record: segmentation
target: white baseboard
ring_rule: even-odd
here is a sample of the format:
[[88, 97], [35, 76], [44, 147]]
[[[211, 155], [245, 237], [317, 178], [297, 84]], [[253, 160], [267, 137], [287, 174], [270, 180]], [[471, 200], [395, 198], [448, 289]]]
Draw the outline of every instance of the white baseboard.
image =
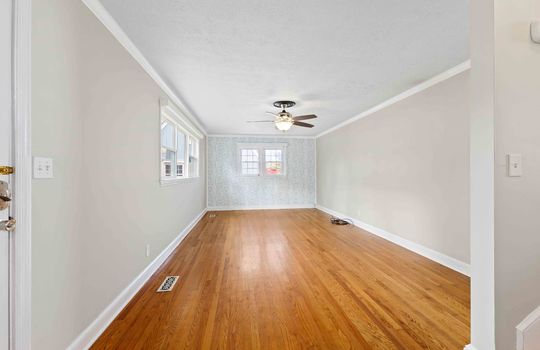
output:
[[286, 204], [282, 205], [272, 205], [250, 206], [223, 206], [209, 207], [208, 210], [211, 211], [220, 211], [243, 210], [268, 210], [291, 209], [300, 209], [315, 208], [315, 204]]
[[478, 350], [471, 344], [467, 345], [466, 345], [464, 349], [465, 350]]
[[343, 218], [344, 217], [349, 218], [353, 221], [354, 225], [387, 240], [425, 257], [449, 268], [468, 276], [470, 276], [470, 265], [429, 248], [408, 240], [395, 234], [388, 232], [384, 230], [363, 222], [354, 218], [350, 218], [349, 216], [332, 210], [319, 205], [317, 205], [316, 208], [329, 214], [334, 216]]
[[202, 218], [208, 209], [204, 209], [159, 255], [114, 299], [112, 303], [105, 308], [102, 312], [75, 340], [66, 350], [74, 350], [89, 349], [91, 346], [129, 302], [163, 263], [193, 228]]
[[[517, 350], [526, 350], [526, 345], [536, 344], [537, 339], [540, 339], [540, 307], [538, 307], [521, 322], [516, 328], [517, 333], [516, 338], [517, 342], [516, 347]], [[528, 335], [526, 344], [526, 335]]]

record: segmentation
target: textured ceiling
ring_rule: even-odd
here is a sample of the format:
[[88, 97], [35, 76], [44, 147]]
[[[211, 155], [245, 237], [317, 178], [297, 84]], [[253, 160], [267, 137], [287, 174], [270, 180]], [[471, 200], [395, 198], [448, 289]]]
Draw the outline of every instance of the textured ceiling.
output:
[[288, 133], [294, 135], [315, 135], [380, 103], [468, 59], [468, 0], [347, 0], [335, 1], [309, 0], [225, 1], [191, 0], [102, 0], [103, 4], [140, 50], [207, 129], [209, 133], [234, 134], [279, 134], [271, 124], [247, 124], [247, 120], [269, 119], [264, 111], [275, 111], [271, 102], [280, 99], [292, 99], [299, 104], [289, 111], [294, 114], [318, 114], [314, 129], [294, 128]]

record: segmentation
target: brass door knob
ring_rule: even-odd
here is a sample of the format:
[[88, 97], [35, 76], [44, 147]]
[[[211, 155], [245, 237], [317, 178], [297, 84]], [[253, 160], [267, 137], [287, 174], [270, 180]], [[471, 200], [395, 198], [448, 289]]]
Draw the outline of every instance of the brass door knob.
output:
[[12, 219], [1, 221], [0, 222], [0, 231], [4, 231], [11, 232], [15, 230], [16, 224], [16, 220], [11, 218]]
[[8, 175], [13, 174], [15, 169], [13, 167], [9, 166], [0, 166], [0, 175]]
[[10, 204], [11, 200], [11, 194], [9, 190], [9, 186], [7, 182], [3, 181], [0, 181], [0, 210], [4, 210], [8, 208]]

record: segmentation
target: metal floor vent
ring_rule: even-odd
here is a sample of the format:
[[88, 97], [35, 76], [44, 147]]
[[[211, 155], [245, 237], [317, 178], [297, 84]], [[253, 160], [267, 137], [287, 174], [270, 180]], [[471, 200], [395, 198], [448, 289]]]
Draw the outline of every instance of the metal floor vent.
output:
[[167, 276], [161, 285], [157, 290], [157, 292], [168, 292], [172, 291], [173, 288], [177, 281], [179, 277], [180, 276]]

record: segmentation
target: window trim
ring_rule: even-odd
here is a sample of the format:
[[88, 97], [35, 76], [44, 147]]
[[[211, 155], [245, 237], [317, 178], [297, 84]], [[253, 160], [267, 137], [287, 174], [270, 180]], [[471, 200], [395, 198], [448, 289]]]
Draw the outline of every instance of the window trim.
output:
[[[183, 114], [167, 101], [160, 100], [159, 147], [158, 146], [159, 156], [159, 181], [162, 186], [166, 186], [178, 183], [190, 182], [199, 179], [201, 173], [200, 150], [200, 146], [204, 136], [187, 118], [183, 116]], [[184, 163], [183, 175], [169, 178], [162, 176], [162, 157], [161, 152], [162, 148], [169, 149], [162, 146], [161, 127], [164, 121], [167, 121], [175, 127], [174, 136], [175, 152], [178, 153], [178, 138], [178, 132], [185, 134]], [[197, 176], [190, 176], [189, 155], [189, 137], [197, 142], [197, 151], [198, 155], [197, 160]], [[176, 161], [176, 165], [173, 168], [176, 174], [178, 162]], [[179, 158], [176, 155], [176, 160]]]
[[[190, 134], [186, 134], [186, 144], [185, 146], [186, 150], [185, 166], [186, 170], [187, 178], [200, 178], [200, 146], [201, 140], [195, 137]], [[190, 165], [193, 159], [197, 162], [196, 172], [196, 176], [191, 176], [191, 169]], [[197, 155], [193, 157], [190, 153], [189, 143], [193, 140], [195, 140], [194, 149], [195, 147], [194, 153]]]
[[[251, 146], [252, 145], [248, 145], [245, 147], [238, 147], [238, 160], [237, 162], [239, 175], [243, 177], [257, 177], [261, 176], [262, 172], [261, 157], [261, 149]], [[258, 174], [244, 174], [243, 171], [242, 166], [243, 162], [242, 159], [242, 150], [256, 150], [258, 153], [258, 161], [257, 159], [258, 167]]]
[[[243, 177], [260, 177], [264, 178], [283, 177], [287, 176], [287, 143], [269, 143], [238, 143], [237, 146], [237, 160], [236, 158], [238, 176]], [[243, 174], [242, 169], [242, 158], [241, 151], [248, 149], [256, 149], [259, 153], [259, 175], [247, 174]], [[280, 174], [267, 174], [265, 170], [266, 161], [266, 157], [265, 150], [282, 150], [282, 170]]]

